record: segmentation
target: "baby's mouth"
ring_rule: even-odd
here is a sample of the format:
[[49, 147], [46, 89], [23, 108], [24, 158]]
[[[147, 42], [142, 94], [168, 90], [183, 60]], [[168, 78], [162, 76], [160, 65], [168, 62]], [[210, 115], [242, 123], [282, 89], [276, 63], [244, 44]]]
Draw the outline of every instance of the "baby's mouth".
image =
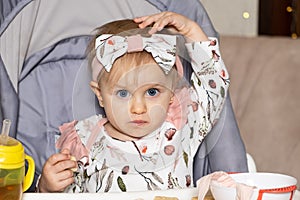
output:
[[148, 121], [142, 120], [133, 120], [131, 121], [130, 122], [130, 123], [135, 125], [138, 126], [143, 126], [149, 123]]

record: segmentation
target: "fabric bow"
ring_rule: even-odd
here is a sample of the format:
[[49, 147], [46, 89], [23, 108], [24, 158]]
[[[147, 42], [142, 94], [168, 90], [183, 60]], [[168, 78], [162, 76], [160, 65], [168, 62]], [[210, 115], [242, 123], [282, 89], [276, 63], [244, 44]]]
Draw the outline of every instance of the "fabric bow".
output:
[[[158, 34], [154, 34], [149, 37], [142, 37], [141, 35], [137, 35], [125, 37], [114, 35], [105, 34], [100, 36], [96, 39], [95, 46], [96, 52], [96, 56], [99, 62], [100, 62], [107, 72], [109, 72], [115, 60], [126, 53], [137, 52], [145, 50], [151, 54], [157, 63], [164, 71], [167, 74], [171, 69], [174, 65], [176, 58], [176, 36], [172, 35]], [[93, 76], [99, 73], [101, 69], [96, 70], [99, 72], [93, 72]]]

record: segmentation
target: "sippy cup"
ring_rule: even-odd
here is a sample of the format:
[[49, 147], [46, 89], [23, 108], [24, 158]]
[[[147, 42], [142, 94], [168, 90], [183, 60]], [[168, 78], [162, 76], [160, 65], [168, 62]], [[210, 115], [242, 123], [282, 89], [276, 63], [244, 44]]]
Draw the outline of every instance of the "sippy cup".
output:
[[[31, 185], [33, 181], [35, 168], [34, 162], [32, 158], [24, 153], [24, 149], [21, 143], [17, 140], [8, 136], [11, 121], [6, 118], [3, 122], [2, 133], [0, 136], [0, 200], [22, 200], [22, 193], [28, 189]], [[28, 169], [25, 177], [25, 159], [28, 163]]]

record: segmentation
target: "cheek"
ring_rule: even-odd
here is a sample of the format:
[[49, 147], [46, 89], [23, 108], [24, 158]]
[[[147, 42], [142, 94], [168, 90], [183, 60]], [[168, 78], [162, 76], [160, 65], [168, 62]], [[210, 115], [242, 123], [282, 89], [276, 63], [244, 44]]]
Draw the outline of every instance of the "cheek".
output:
[[[110, 99], [109, 103], [108, 101], [105, 108], [106, 113], [108, 111], [110, 116], [114, 117], [115, 118], [119, 118], [117, 119], [123, 118], [127, 116], [128, 116], [128, 102], [126, 101], [121, 101], [118, 99]], [[107, 114], [108, 116], [108, 113]]]
[[153, 105], [149, 108], [148, 112], [152, 120], [159, 121], [164, 121], [166, 119], [168, 106], [167, 105], [163, 105], [159, 104], [161, 105], [156, 104], [158, 105]]
[[155, 113], [161, 115], [162, 115], [163, 112], [164, 116], [167, 112], [170, 105], [171, 98], [171, 94], [164, 94], [160, 99], [156, 100], [155, 101], [157, 102], [152, 102], [151, 104], [151, 101], [148, 107], [149, 109], [149, 113]]
[[124, 126], [124, 122], [125, 124], [128, 120], [128, 115], [126, 110], [121, 107], [117, 107], [116, 106], [112, 107], [109, 107], [112, 109], [105, 109], [106, 115], [107, 118], [110, 123], [119, 128]]

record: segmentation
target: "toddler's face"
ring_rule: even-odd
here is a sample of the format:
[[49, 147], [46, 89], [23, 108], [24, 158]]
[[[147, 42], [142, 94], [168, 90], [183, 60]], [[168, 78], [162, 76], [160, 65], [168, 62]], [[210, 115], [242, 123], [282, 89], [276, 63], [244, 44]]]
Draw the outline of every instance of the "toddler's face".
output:
[[109, 84], [100, 88], [102, 99], [102, 103], [106, 113], [109, 122], [106, 126], [108, 133], [113, 137], [122, 140], [132, 140], [140, 138], [147, 135], [160, 127], [166, 118], [168, 108], [173, 96], [172, 87], [173, 89], [174, 76], [168, 75], [166, 76], [160, 67], [155, 63], [151, 63], [132, 69], [131, 71], [127, 72], [120, 78], [118, 82], [113, 84], [113, 87], [107, 87]]

